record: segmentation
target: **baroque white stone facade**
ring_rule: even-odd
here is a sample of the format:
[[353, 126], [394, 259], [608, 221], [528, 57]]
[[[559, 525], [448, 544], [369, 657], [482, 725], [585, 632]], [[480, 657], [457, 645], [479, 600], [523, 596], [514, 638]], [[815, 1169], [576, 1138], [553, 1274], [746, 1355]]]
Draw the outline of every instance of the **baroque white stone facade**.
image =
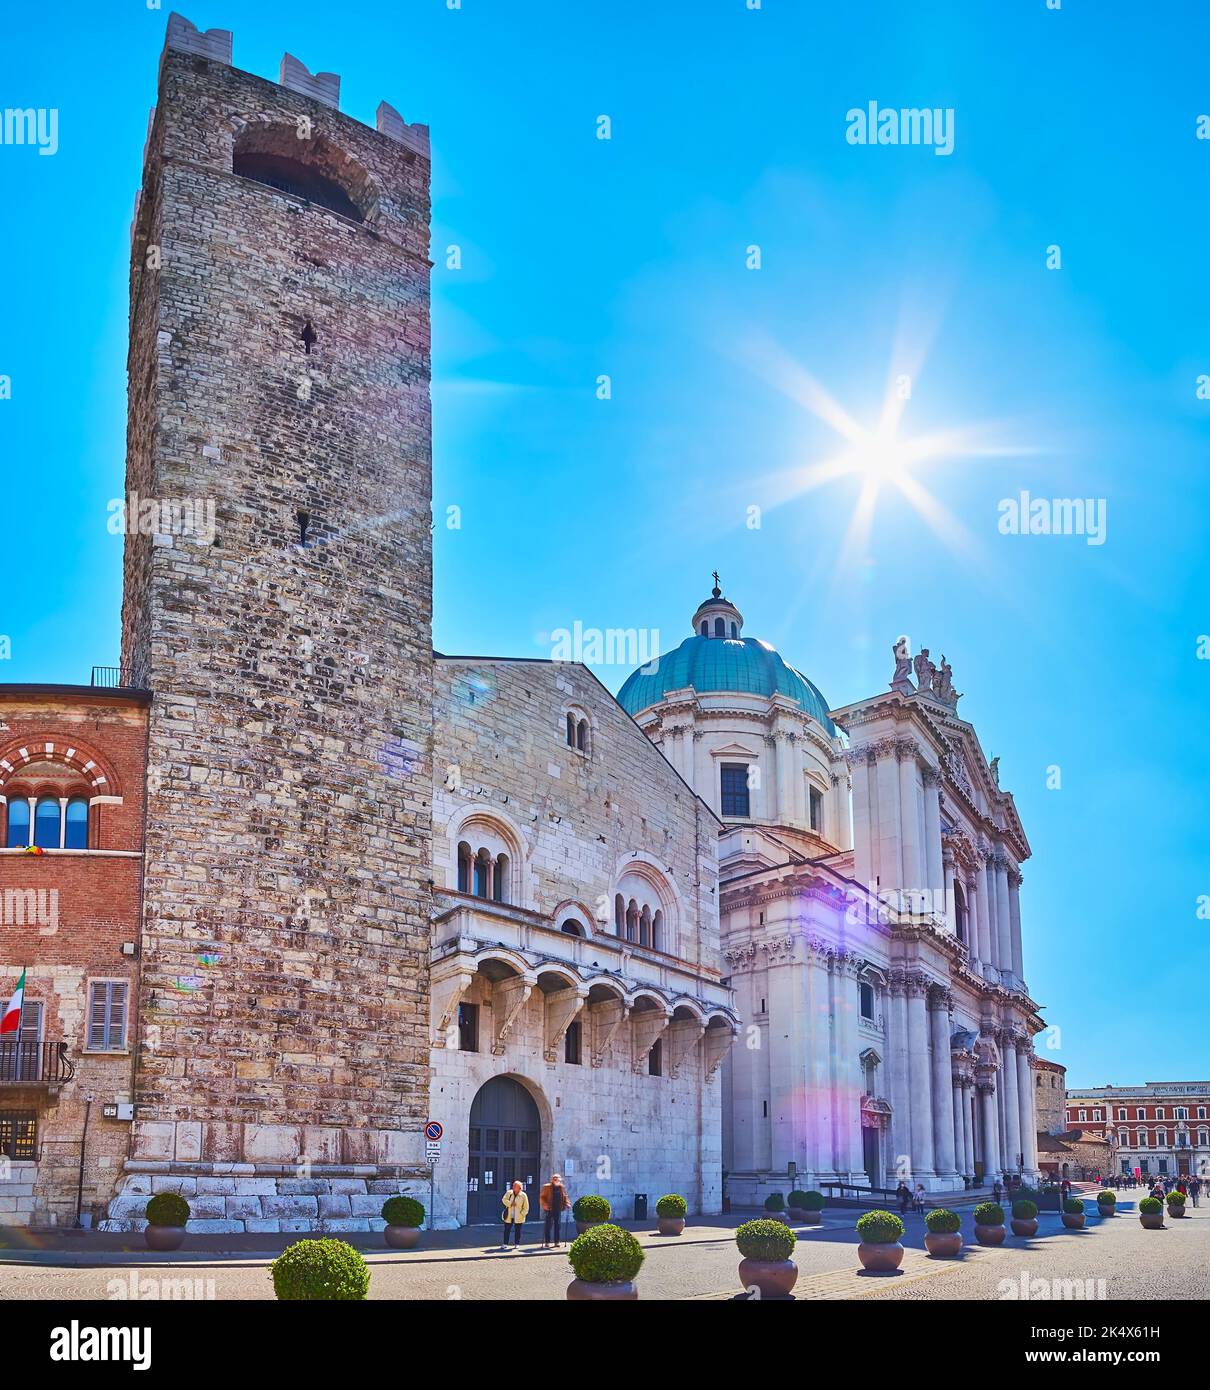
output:
[[891, 690], [830, 712], [815, 688], [766, 645], [742, 637], [742, 616], [716, 589], [692, 619], [694, 636], [661, 662], [661, 675], [631, 678], [618, 697], [720, 819], [720, 920], [725, 968], [744, 1030], [728, 1060], [724, 1078], [724, 1148], [729, 1196], [741, 1205], [787, 1187], [839, 1183], [892, 1188], [901, 1178], [939, 1192], [1009, 1174], [1037, 1177], [1032, 1036], [1044, 1026], [1024, 984], [1018, 866], [1030, 853], [1011, 795], [1000, 788], [972, 726], [958, 716], [950, 669], [918, 656], [914, 683], [905, 652], [899, 651]]

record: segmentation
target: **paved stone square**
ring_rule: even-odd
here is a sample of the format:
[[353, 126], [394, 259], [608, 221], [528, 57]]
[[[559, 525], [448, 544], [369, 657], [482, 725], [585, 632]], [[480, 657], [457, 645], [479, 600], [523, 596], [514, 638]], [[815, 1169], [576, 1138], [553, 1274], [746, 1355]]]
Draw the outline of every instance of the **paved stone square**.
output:
[[[1092, 1201], [1083, 1231], [1065, 1231], [1056, 1213], [1041, 1213], [1038, 1236], [1029, 1241], [1012, 1236], [997, 1250], [968, 1244], [958, 1260], [934, 1260], [923, 1250], [923, 1217], [908, 1216], [903, 1267], [895, 1276], [868, 1276], [857, 1266], [854, 1211], [828, 1211], [820, 1228], [798, 1228], [796, 1299], [1019, 1299], [1023, 1279], [1036, 1300], [1040, 1281], [1061, 1295], [1126, 1300], [1210, 1299], [1210, 1203], [1156, 1232], [1142, 1230], [1137, 1218], [1136, 1194], [1121, 1199], [1117, 1216], [1101, 1219]], [[159, 1257], [124, 1251], [30, 1250], [0, 1255], [0, 1300], [128, 1298], [141, 1280], [153, 1279], [158, 1296], [234, 1300], [270, 1298], [269, 1253], [193, 1251]], [[529, 1244], [506, 1253], [493, 1244], [495, 1228], [474, 1229], [433, 1235], [452, 1243], [410, 1252], [387, 1252], [361, 1240], [372, 1268], [372, 1300], [561, 1300], [572, 1275], [564, 1252], [541, 1250], [539, 1229], [531, 1223]], [[740, 1300], [733, 1227], [746, 1218], [742, 1214], [688, 1227], [681, 1238], [662, 1238], [631, 1222], [647, 1252], [639, 1280], [642, 1299]], [[964, 1236], [973, 1241], [969, 1210], [963, 1212]]]

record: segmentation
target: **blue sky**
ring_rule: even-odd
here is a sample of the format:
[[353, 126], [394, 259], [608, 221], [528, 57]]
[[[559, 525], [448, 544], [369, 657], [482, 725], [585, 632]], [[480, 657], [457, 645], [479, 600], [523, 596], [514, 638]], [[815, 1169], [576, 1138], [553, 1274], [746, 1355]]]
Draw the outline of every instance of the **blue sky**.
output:
[[[1210, 954], [1196, 899], [1210, 892], [1207, 802], [1210, 661], [1197, 661], [1197, 636], [1209, 631], [1207, 411], [1195, 383], [1210, 367], [1210, 278], [1205, 274], [1209, 142], [1195, 139], [1197, 116], [1210, 111], [1210, 14], [1194, 2], [1147, 8], [1124, 0], [852, 6], [737, 0], [571, 6], [560, 0], [332, 4], [187, 0], [190, 20], [235, 31], [235, 65], [274, 78], [282, 52], [343, 76], [342, 109], [369, 122], [380, 99], [432, 127], [436, 645], [443, 651], [549, 655], [549, 632], [572, 625], [658, 629], [665, 650], [680, 640], [716, 566], [753, 634], [769, 638], [839, 706], [885, 687], [897, 634], [949, 656], [963, 704], [1016, 799], [1034, 850], [1022, 894], [1028, 978], [1063, 1040], [1054, 1056], [1080, 1085], [1210, 1077], [1204, 990]], [[128, 0], [97, 6], [74, 0], [46, 16], [24, 5], [5, 18], [1, 106], [58, 108], [58, 154], [0, 146], [0, 232], [5, 250], [0, 443], [10, 547], [0, 632], [12, 640], [5, 680], [87, 681], [90, 665], [117, 661], [121, 553], [104, 522], [123, 475], [128, 226], [167, 12]], [[936, 534], [895, 486], [879, 491], [868, 537], [855, 551], [843, 543], [863, 480], [851, 475], [806, 491], [777, 484], [837, 452], [836, 434], [779, 383], [771, 361], [812, 377], [862, 425], [876, 423], [890, 374], [911, 373], [901, 438], [962, 428], [965, 447], [914, 472], [967, 538]], [[999, 535], [997, 504], [1020, 493], [1106, 499], [1107, 539]], [[846, 111], [868, 104], [954, 109], [955, 150], [847, 144]], [[462, 247], [463, 269], [444, 268], [447, 245]], [[447, 506], [462, 508], [462, 530], [443, 527]], [[612, 400], [596, 399], [598, 375], [611, 377]], [[612, 118], [612, 139], [595, 138], [600, 114]], [[598, 671], [615, 690], [626, 669]]]

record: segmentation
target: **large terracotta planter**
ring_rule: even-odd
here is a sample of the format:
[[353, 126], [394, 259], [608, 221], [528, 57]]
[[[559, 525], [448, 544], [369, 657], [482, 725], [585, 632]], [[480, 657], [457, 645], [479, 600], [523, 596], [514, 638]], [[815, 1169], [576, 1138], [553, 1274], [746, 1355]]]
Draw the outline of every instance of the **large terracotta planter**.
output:
[[632, 1301], [638, 1299], [638, 1291], [635, 1282], [607, 1283], [596, 1283], [581, 1280], [577, 1278], [568, 1285], [566, 1293], [567, 1301]]
[[904, 1256], [904, 1247], [897, 1242], [876, 1244], [861, 1242], [857, 1248], [858, 1257], [864, 1268], [871, 1272], [891, 1272], [899, 1268]]
[[1006, 1238], [1006, 1229], [1004, 1225], [988, 1226], [975, 1224], [975, 1235], [978, 1243], [985, 1246], [1000, 1246]]
[[1061, 1216], [1063, 1226], [1069, 1229], [1079, 1229], [1083, 1227], [1085, 1222], [1085, 1213], [1070, 1213], [1064, 1212]]
[[602, 1221], [584, 1221], [576, 1220], [575, 1223], [577, 1234], [582, 1234], [598, 1225], [607, 1224]]
[[683, 1231], [685, 1224], [685, 1218], [679, 1218], [657, 1217], [657, 1231], [662, 1235], [679, 1236]]
[[1110, 1217], [1116, 1214], [1116, 1203], [1103, 1204], [1098, 1201], [1098, 1214], [1102, 1217]]
[[762, 1298], [789, 1296], [798, 1278], [798, 1268], [794, 1261], [767, 1262], [744, 1258], [739, 1265], [739, 1276], [742, 1286], [749, 1290], [756, 1288]]
[[420, 1228], [391, 1225], [387, 1225], [384, 1229], [384, 1236], [387, 1246], [398, 1249], [411, 1249], [417, 1246], [420, 1234]]
[[185, 1234], [185, 1226], [167, 1226], [148, 1224], [144, 1231], [147, 1247], [152, 1250], [165, 1252], [178, 1250], [183, 1242]]
[[1181, 1205], [1170, 1205], [1167, 1209], [1169, 1215], [1175, 1218], [1183, 1218], [1186, 1214], [1185, 1206]]
[[821, 1223], [821, 1210], [809, 1210], [790, 1207], [789, 1215], [793, 1223], [804, 1225], [816, 1225]]
[[1013, 1217], [1011, 1221], [1011, 1228], [1014, 1235], [1027, 1238], [1036, 1235], [1039, 1224], [1036, 1218], [1022, 1219]]
[[930, 1255], [939, 1258], [957, 1256], [960, 1252], [964, 1243], [961, 1232], [943, 1233], [930, 1233], [925, 1234], [924, 1243]]
[[1151, 1230], [1164, 1229], [1163, 1213], [1145, 1213], [1139, 1212], [1139, 1218], [1140, 1222], [1143, 1227]]

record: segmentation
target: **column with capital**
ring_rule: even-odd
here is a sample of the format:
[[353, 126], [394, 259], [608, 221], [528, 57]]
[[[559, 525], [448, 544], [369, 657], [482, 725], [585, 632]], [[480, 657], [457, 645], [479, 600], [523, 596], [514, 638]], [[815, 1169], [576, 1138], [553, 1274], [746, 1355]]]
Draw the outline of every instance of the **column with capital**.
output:
[[943, 897], [938, 905], [943, 907], [943, 913], [947, 931], [956, 938], [957, 932], [957, 905], [954, 891], [955, 867], [952, 854], [947, 848], [943, 855], [943, 870], [944, 878]]
[[952, 1075], [952, 1100], [954, 1120], [954, 1132], [955, 1160], [960, 1176], [969, 1176], [969, 1169], [965, 1167], [966, 1144], [966, 1118], [963, 1100], [963, 1079], [956, 1069]]
[[907, 980], [908, 1046], [908, 1069], [910, 1096], [912, 1143], [911, 1155], [913, 1181], [936, 1176], [932, 1114], [934, 1105], [926, 999], [928, 980], [921, 975], [909, 975]]
[[998, 980], [999, 961], [998, 944], [998, 933], [996, 920], [995, 882], [992, 864], [993, 852], [982, 847], [979, 851], [979, 889], [987, 925], [988, 941], [988, 953], [986, 957], [986, 965], [990, 968], [984, 971], [985, 977], [994, 981]]
[[766, 735], [764, 741], [773, 765], [769, 779], [770, 785], [764, 789], [764, 802], [767, 817], [772, 821], [780, 820], [783, 824], [787, 818], [783, 811], [785, 793], [788, 783], [788, 768], [787, 747], [784, 734], [779, 730], [775, 735]]
[[759, 949], [765, 954], [768, 1019], [769, 1073], [771, 1160], [773, 1171], [785, 1172], [790, 1161], [803, 1163], [802, 1142], [807, 1125], [806, 1069], [808, 1028], [805, 968], [796, 958], [793, 938], [765, 941]]
[[910, 1160], [912, 1145], [908, 1059], [907, 991], [906, 982], [902, 970], [891, 973], [889, 986], [890, 1004], [888, 1023], [888, 1043], [889, 1089], [892, 1110], [890, 1139], [893, 1152], [888, 1159], [887, 1185], [901, 1177], [900, 1165], [905, 1156]]
[[982, 965], [990, 964], [989, 926], [987, 918], [987, 906], [981, 889], [982, 875], [977, 868], [966, 880], [970, 926], [970, 948], [972, 957]]
[[897, 893], [904, 885], [900, 851], [901, 802], [899, 766], [896, 745], [894, 739], [883, 739], [875, 746], [876, 764], [875, 770], [877, 797], [877, 837], [873, 859], [873, 866], [881, 891], [897, 898]]
[[968, 1074], [963, 1081], [962, 1096], [965, 1130], [965, 1172], [973, 1181], [975, 1173], [975, 1128], [974, 1105], [975, 1092], [973, 1076]]
[[872, 750], [864, 748], [851, 751], [845, 756], [851, 771], [852, 789], [852, 820], [854, 864], [854, 877], [863, 888], [869, 888], [874, 882], [876, 871], [877, 812], [874, 762]]
[[896, 749], [899, 765], [899, 789], [900, 799], [902, 886], [904, 890], [904, 909], [915, 912], [921, 911], [923, 890], [928, 886], [926, 882], [923, 827], [920, 811], [919, 776], [916, 745], [912, 739], [898, 740]]
[[924, 790], [924, 811], [925, 861], [927, 872], [927, 886], [933, 898], [931, 910], [939, 913], [939, 895], [947, 886], [944, 875], [940, 810], [940, 794], [941, 774], [938, 768], [926, 765], [921, 771]]
[[996, 915], [1000, 969], [1005, 980], [1013, 974], [1013, 961], [1008, 883], [1008, 873], [1009, 861], [1002, 852], [996, 852], [993, 863], [996, 895]]
[[1008, 873], [1009, 891], [1010, 938], [1013, 973], [1019, 983], [1024, 983], [1019, 891], [1023, 877], [1015, 865], [1010, 865]]
[[1017, 1050], [1019, 1120], [1023, 1158], [1023, 1171], [1028, 1177], [1036, 1179], [1038, 1174], [1037, 1149], [1036, 1096], [1032, 1067], [1033, 1059], [1031, 1043], [1022, 1043]]
[[864, 1082], [858, 1051], [857, 1029], [858, 1001], [857, 977], [863, 962], [856, 954], [848, 953], [837, 957], [839, 994], [837, 1004], [837, 1029], [840, 1039], [839, 1052], [837, 1109], [842, 1119], [842, 1127], [839, 1166], [842, 1162], [851, 1179], [856, 1180], [864, 1173], [864, 1154], [861, 1131], [861, 1100]]
[[836, 1180], [836, 1175], [831, 1156], [828, 1038], [831, 1030], [829, 992], [828, 949], [825, 943], [816, 940], [808, 943], [804, 950], [807, 967], [807, 1060], [805, 1160], [815, 1182]]
[[989, 1071], [976, 1083], [981, 1105], [984, 1176], [984, 1183], [991, 1185], [1001, 1174], [1001, 1169], [996, 1090], [993, 1072]]
[[848, 850], [853, 848], [850, 826], [849, 805], [852, 777], [846, 772], [832, 772], [831, 777], [831, 791], [825, 816], [823, 831], [826, 838], [842, 850]]
[[1002, 1043], [1001, 1081], [1004, 1091], [1005, 1130], [1007, 1150], [1004, 1157], [1006, 1171], [1018, 1171], [1021, 1165], [1022, 1144], [1018, 1090], [1017, 1039], [1014, 1030], [1007, 1030], [1001, 1035]]
[[944, 990], [930, 991], [929, 1003], [932, 1043], [932, 1116], [936, 1173], [950, 1185], [956, 1182], [958, 1175], [956, 1165], [951, 1060], [950, 995]]
[[786, 736], [789, 742], [790, 796], [788, 803], [792, 820], [799, 825], [807, 825], [805, 771], [803, 763], [803, 739], [798, 733], [791, 731]]

